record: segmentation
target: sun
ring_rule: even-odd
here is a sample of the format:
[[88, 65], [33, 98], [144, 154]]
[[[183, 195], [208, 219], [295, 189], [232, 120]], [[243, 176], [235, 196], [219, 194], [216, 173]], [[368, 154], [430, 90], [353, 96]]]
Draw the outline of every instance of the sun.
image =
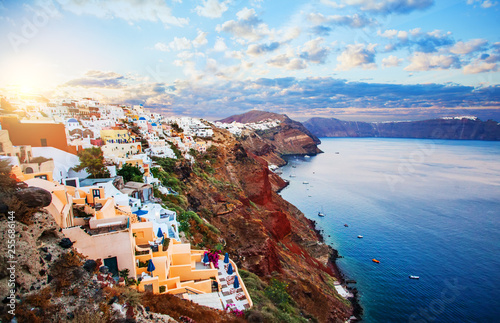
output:
[[52, 82], [53, 76], [53, 72], [50, 67], [50, 65], [35, 57], [16, 57], [9, 59], [7, 63], [2, 64], [2, 72], [0, 78], [1, 85], [12, 89], [21, 94], [33, 94], [44, 90], [48, 88]]

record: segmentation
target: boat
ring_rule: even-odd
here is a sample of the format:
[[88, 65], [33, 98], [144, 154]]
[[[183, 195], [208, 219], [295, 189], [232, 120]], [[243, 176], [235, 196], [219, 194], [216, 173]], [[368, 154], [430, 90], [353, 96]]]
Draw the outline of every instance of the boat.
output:
[[364, 237], [362, 235], [358, 235], [357, 238], [361, 238], [360, 239]]
[[339, 154], [339, 152], [335, 152], [335, 154]]
[[323, 207], [320, 208], [322, 209], [318, 212], [318, 216], [322, 217], [326, 216], [325, 215], [323, 211]]
[[297, 176], [293, 174], [290, 174], [289, 177], [292, 177], [290, 178], [295, 177]]
[[308, 155], [303, 156], [306, 158], [310, 158], [310, 156]]
[[372, 261], [376, 263], [380, 263], [380, 261], [376, 259], [372, 259]]
[[303, 181], [303, 184], [309, 184], [309, 182], [305, 181]]
[[410, 275], [409, 278], [412, 279], [419, 279], [419, 276]]
[[348, 227], [348, 224], [344, 224], [344, 227]]

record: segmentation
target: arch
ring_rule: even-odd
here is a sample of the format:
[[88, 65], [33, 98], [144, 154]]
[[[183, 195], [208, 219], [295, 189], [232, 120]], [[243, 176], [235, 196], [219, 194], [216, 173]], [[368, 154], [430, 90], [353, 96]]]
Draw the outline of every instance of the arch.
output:
[[30, 174], [34, 173], [34, 172], [33, 168], [29, 167], [26, 167], [25, 172], [26, 174]]

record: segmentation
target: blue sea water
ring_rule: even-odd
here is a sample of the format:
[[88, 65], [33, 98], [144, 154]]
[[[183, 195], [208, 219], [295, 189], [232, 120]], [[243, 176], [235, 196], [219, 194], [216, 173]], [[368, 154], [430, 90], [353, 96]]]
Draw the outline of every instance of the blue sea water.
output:
[[[283, 178], [290, 180], [290, 185], [280, 193], [287, 200], [298, 207], [307, 217], [315, 220], [324, 232], [326, 242], [339, 251], [344, 258], [338, 259], [337, 264], [347, 277], [356, 280], [360, 303], [364, 309], [363, 321], [369, 322], [500, 322], [500, 142], [435, 140], [392, 139], [324, 138], [320, 147], [325, 153], [310, 158], [290, 156], [288, 165], [283, 167]], [[409, 279], [409, 275], [419, 275], [419, 280]], [[317, 217], [321, 208], [327, 216]], [[373, 257], [380, 260], [379, 264], [372, 262]]]

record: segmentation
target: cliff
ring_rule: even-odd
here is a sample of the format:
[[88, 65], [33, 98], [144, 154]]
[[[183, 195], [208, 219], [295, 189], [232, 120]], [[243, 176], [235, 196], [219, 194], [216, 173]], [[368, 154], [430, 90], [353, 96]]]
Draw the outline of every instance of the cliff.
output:
[[271, 164], [284, 165], [285, 161], [281, 157], [285, 155], [314, 155], [322, 152], [317, 146], [320, 144], [320, 140], [299, 122], [293, 120], [285, 115], [255, 110], [239, 115], [232, 116], [219, 121], [226, 123], [236, 122], [243, 123], [256, 123], [268, 120], [280, 120], [279, 126], [265, 130], [245, 131], [240, 138], [243, 146], [253, 154], [260, 157]]
[[[334, 265], [329, 261], [333, 256], [333, 250], [322, 242], [313, 225], [299, 210], [279, 196], [273, 188], [272, 182], [276, 180], [277, 175], [269, 171], [265, 161], [248, 150], [243, 143], [239, 141], [226, 131], [216, 129], [215, 144], [205, 156], [199, 156], [191, 170], [187, 166], [177, 169], [185, 183], [188, 208], [202, 216], [203, 222], [215, 227], [220, 232], [215, 241], [211, 241], [210, 234], [203, 234], [204, 228], [193, 221], [190, 228], [195, 230], [191, 237], [192, 243], [206, 245], [221, 243], [240, 268], [245, 269], [255, 274], [264, 282], [271, 282], [273, 278], [288, 283], [287, 291], [300, 311], [305, 316], [316, 319], [320, 322], [339, 322], [349, 317], [352, 311], [348, 302], [340, 300], [333, 287], [333, 282], [337, 279]], [[255, 311], [259, 310], [257, 299]]]
[[376, 137], [399, 138], [438, 139], [482, 140], [500, 140], [500, 124], [493, 120], [483, 121], [478, 119], [474, 120], [468, 118], [456, 119], [435, 119], [419, 121], [399, 122], [375, 123], [344, 121], [332, 118], [313, 118], [304, 122], [304, 126], [308, 129], [315, 135], [319, 137]]

